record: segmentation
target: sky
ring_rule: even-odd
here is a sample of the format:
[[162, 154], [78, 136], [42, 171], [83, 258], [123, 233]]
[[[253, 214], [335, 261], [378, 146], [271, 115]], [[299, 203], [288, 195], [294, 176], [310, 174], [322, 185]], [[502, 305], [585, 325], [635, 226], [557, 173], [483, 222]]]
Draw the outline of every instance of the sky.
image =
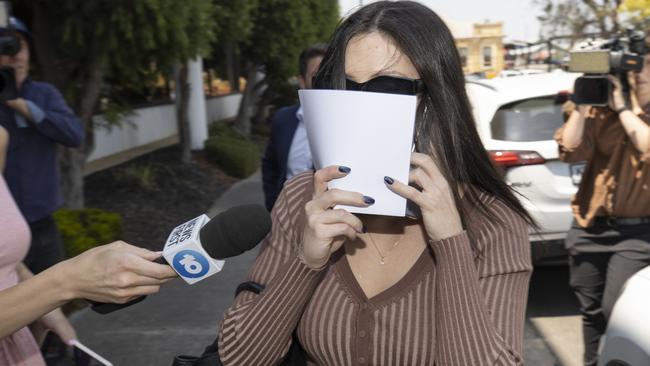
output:
[[[536, 16], [541, 13], [540, 7], [534, 5], [532, 0], [416, 0], [431, 8], [443, 18], [459, 22], [481, 23], [487, 20], [492, 22], [503, 21], [505, 40], [534, 41], [538, 40], [540, 26]], [[352, 9], [358, 7], [360, 3], [367, 4], [374, 0], [339, 0], [342, 15], [346, 14]]]

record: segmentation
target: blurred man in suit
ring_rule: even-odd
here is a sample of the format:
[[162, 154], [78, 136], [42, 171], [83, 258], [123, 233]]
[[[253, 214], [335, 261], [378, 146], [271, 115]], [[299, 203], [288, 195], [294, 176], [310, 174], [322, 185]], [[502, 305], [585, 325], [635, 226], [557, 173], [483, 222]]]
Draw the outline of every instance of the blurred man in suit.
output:
[[[265, 198], [265, 204], [268, 210], [271, 210], [286, 180], [302, 172], [313, 168], [312, 158], [303, 118], [302, 107], [298, 104], [281, 108], [272, 116], [270, 136], [265, 154], [262, 161], [262, 169], [263, 187]], [[310, 89], [312, 85], [312, 79], [318, 69], [326, 49], [326, 44], [315, 44], [302, 51], [299, 58], [299, 72], [298, 80], [300, 89]]]

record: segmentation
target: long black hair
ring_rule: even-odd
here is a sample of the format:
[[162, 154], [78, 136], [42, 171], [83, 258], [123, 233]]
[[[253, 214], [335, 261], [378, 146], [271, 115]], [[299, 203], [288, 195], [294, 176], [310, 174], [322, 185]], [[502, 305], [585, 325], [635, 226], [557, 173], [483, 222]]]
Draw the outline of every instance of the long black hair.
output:
[[[450, 184], [456, 204], [464, 221], [469, 216], [462, 204], [459, 188], [467, 185], [476, 187], [500, 200], [517, 213], [531, 226], [537, 227], [535, 221], [525, 209], [491, 162], [478, 134], [467, 96], [460, 58], [450, 31], [441, 18], [434, 12], [425, 6], [413, 1], [379, 1], [361, 8], [342, 22], [332, 36], [316, 77], [319, 87], [334, 89], [345, 89], [345, 53], [348, 42], [354, 37], [374, 32], [378, 32], [389, 37], [398, 49], [410, 59], [426, 87], [426, 91], [421, 95], [417, 110], [415, 139], [417, 150], [433, 157], [442, 173]], [[502, 221], [489, 213], [473, 188], [464, 193], [479, 206], [479, 210], [491, 220]]]

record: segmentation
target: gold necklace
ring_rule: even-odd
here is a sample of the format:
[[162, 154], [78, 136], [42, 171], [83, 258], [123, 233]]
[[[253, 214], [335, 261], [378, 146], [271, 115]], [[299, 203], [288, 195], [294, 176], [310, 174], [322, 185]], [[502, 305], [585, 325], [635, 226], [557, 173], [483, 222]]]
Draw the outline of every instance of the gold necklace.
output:
[[384, 265], [385, 263], [385, 259], [388, 255], [400, 242], [403, 237], [403, 235], [395, 242], [387, 252], [386, 255], [383, 254], [375, 242], [369, 231], [368, 233], [367, 232], [368, 236], [369, 237], [372, 244], [376, 250], [380, 258], [380, 264]]

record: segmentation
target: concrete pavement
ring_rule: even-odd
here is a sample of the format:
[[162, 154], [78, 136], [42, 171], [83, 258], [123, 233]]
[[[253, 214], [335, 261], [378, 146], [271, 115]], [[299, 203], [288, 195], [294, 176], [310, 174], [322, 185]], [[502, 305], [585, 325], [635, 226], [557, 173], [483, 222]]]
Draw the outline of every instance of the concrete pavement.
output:
[[[79, 340], [117, 366], [171, 365], [174, 356], [178, 354], [200, 355], [204, 348], [216, 338], [218, 326], [224, 310], [231, 304], [236, 286], [243, 281], [257, 254], [255, 249], [237, 257], [228, 260], [220, 273], [191, 286], [180, 280], [175, 280], [163, 287], [160, 293], [150, 296], [143, 302], [107, 315], [100, 315], [87, 308], [72, 315], [71, 320], [78, 332]], [[238, 204], [263, 202], [259, 173], [234, 185], [213, 205], [208, 214], [212, 217], [227, 208]]]
[[[116, 365], [171, 365], [174, 356], [178, 354], [200, 354], [205, 346], [214, 340], [224, 310], [231, 304], [235, 288], [243, 280], [257, 253], [253, 250], [228, 261], [221, 273], [191, 286], [180, 280], [176, 280], [164, 287], [159, 294], [153, 295], [137, 305], [106, 315], [100, 315], [86, 309], [74, 314], [71, 318], [81, 341]], [[524, 356], [527, 365], [543, 366], [562, 365], [572, 366], [580, 364], [580, 343], [579, 320], [576, 315], [576, 307], [565, 291], [558, 291], [552, 287], [565, 280], [562, 274], [547, 273], [537, 271], [531, 283], [531, 294], [525, 331]], [[219, 198], [207, 214], [211, 217], [231, 206], [248, 203], [264, 203], [259, 172], [253, 176], [234, 185]]]

